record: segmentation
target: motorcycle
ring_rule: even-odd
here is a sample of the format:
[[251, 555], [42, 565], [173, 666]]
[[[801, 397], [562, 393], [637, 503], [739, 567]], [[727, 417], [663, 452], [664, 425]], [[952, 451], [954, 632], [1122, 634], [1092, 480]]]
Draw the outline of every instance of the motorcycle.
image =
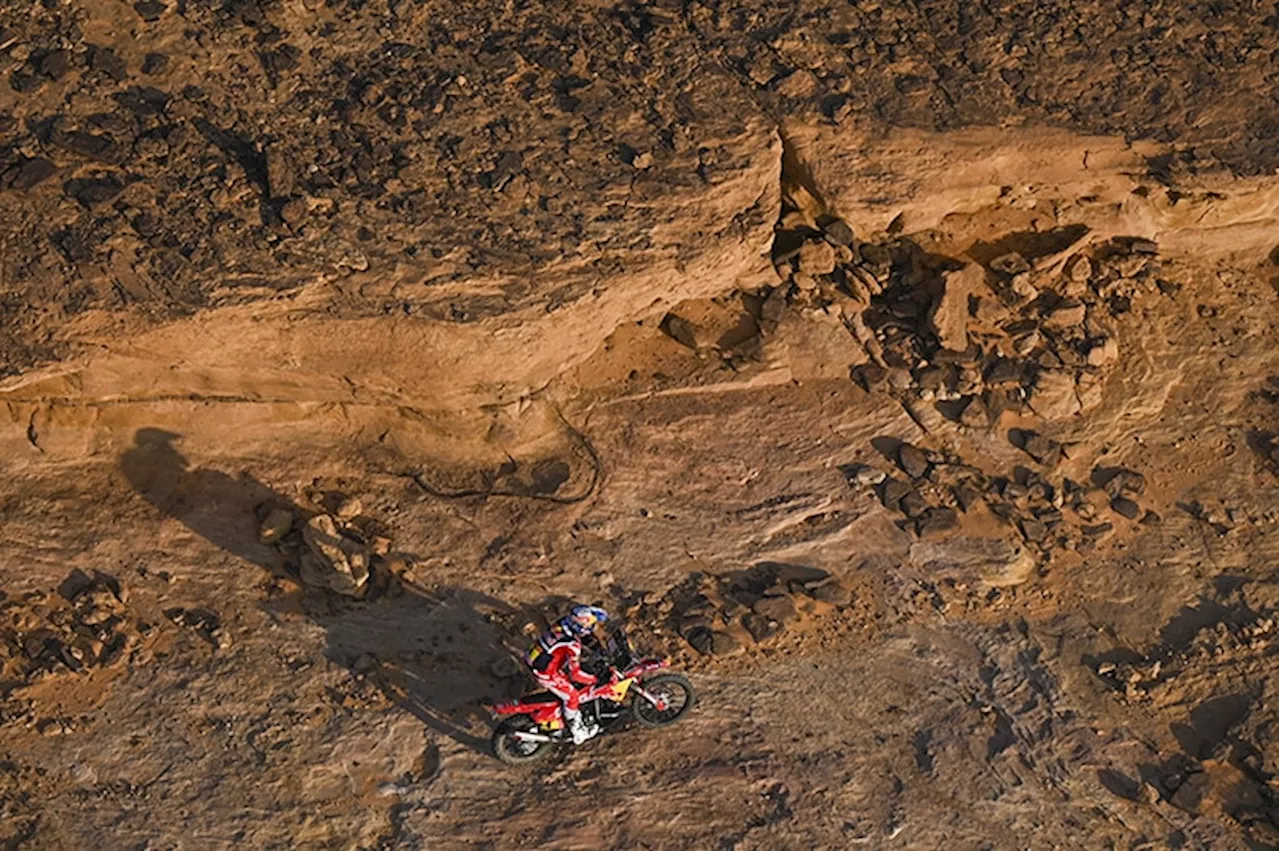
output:
[[[602, 733], [619, 726], [629, 717], [645, 728], [665, 727], [683, 718], [693, 707], [696, 697], [693, 686], [684, 675], [667, 670], [670, 664], [664, 660], [638, 657], [623, 629], [616, 629], [601, 652], [595, 673], [599, 681], [582, 695], [579, 706], [584, 719], [597, 725]], [[527, 765], [545, 757], [559, 746], [573, 742], [563, 717], [560, 700], [548, 692], [540, 691], [489, 706], [489, 711], [500, 720], [491, 739], [494, 755], [507, 765]]]

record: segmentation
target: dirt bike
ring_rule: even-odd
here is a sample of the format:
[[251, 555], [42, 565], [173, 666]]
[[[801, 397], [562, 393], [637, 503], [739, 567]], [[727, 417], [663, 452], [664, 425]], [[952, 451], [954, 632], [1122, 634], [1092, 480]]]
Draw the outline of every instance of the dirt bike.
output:
[[[654, 728], [670, 725], [684, 717], [694, 705], [696, 698], [693, 686], [685, 676], [667, 670], [669, 663], [663, 660], [638, 657], [623, 630], [617, 629], [602, 650], [592, 673], [597, 676], [598, 684], [588, 689], [579, 700], [584, 721], [597, 724], [602, 733], [617, 727], [630, 717], [643, 727]], [[525, 765], [545, 757], [558, 747], [573, 743], [565, 723], [559, 699], [545, 690], [489, 706], [489, 711], [500, 720], [492, 736], [492, 750], [499, 760], [509, 765]]]

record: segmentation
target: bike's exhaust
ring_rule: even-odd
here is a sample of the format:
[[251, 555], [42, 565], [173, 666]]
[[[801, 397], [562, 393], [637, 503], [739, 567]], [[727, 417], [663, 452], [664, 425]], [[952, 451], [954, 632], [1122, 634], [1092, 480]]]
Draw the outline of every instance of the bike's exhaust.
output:
[[519, 741], [543, 743], [550, 743], [556, 741], [551, 737], [546, 735], [521, 731], [515, 731], [510, 734]]

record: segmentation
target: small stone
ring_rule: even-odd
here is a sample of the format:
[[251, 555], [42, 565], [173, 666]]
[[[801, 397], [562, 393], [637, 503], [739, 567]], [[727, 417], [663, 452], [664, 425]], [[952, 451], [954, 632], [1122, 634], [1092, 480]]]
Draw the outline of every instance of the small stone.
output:
[[153, 76], [161, 74], [168, 68], [168, 57], [160, 53], [152, 52], [145, 55], [141, 69], [142, 73]]
[[971, 428], [984, 428], [990, 425], [991, 420], [989, 412], [979, 396], [972, 396], [961, 412], [959, 419], [961, 424]]
[[741, 621], [742, 625], [756, 642], [762, 642], [778, 634], [783, 631], [783, 625], [776, 621], [753, 612], [748, 612], [742, 616]]
[[800, 271], [812, 276], [828, 274], [835, 270], [836, 256], [833, 247], [825, 241], [813, 241], [803, 244], [797, 257]]
[[901, 500], [911, 489], [910, 485], [898, 479], [891, 478], [887, 478], [882, 485], [882, 501], [884, 505], [892, 510], [896, 510]]
[[1198, 813], [1212, 786], [1212, 780], [1209, 774], [1205, 772], [1196, 772], [1187, 777], [1178, 787], [1170, 798], [1170, 802], [1181, 809], [1191, 813]]
[[1145, 490], [1145, 477], [1138, 472], [1126, 469], [1119, 469], [1112, 473], [1103, 486], [1107, 494], [1113, 497], [1118, 496], [1124, 493], [1143, 494]]
[[1141, 512], [1139, 505], [1135, 502], [1123, 496], [1118, 496], [1113, 498], [1110, 504], [1112, 510], [1128, 519], [1133, 520], [1137, 519]]
[[1043, 435], [1032, 433], [1024, 437], [1022, 449], [1040, 464], [1047, 466], [1054, 466], [1062, 460], [1063, 455], [1061, 445], [1056, 441]]
[[1147, 510], [1139, 522], [1147, 526], [1153, 526], [1160, 525], [1162, 519], [1159, 514], [1151, 510]]
[[806, 590], [808, 595], [814, 599], [838, 607], [844, 607], [850, 605], [853, 600], [852, 591], [839, 582], [832, 581]]
[[866, 465], [852, 465], [844, 471], [848, 483], [861, 487], [873, 487], [885, 481], [887, 475], [882, 471]]
[[37, 69], [42, 74], [54, 80], [59, 80], [66, 74], [70, 64], [70, 52], [60, 49], [48, 52], [40, 59]]
[[855, 236], [849, 225], [841, 219], [835, 219], [822, 226], [825, 238], [834, 245], [850, 247], [854, 245]]
[[365, 674], [372, 672], [378, 667], [378, 662], [375, 656], [368, 653], [361, 653], [354, 661], [351, 669], [358, 673]]
[[1011, 276], [1029, 271], [1030, 267], [1025, 258], [1017, 252], [1011, 252], [993, 259], [989, 265], [992, 270]]
[[1078, 255], [1069, 262], [1066, 268], [1068, 280], [1079, 282], [1084, 282], [1088, 281], [1093, 272], [1091, 262], [1087, 256], [1082, 255]]
[[168, 7], [163, 3], [156, 0], [142, 0], [134, 4], [134, 8], [138, 15], [146, 22], [153, 22], [159, 19]]
[[103, 73], [117, 82], [122, 81], [127, 77], [127, 67], [125, 61], [110, 48], [96, 45], [90, 45], [87, 53], [88, 65], [90, 69]]
[[954, 528], [958, 525], [958, 518], [953, 508], [935, 507], [927, 510], [916, 522], [916, 530], [920, 538], [947, 531]]
[[740, 644], [733, 636], [723, 632], [701, 628], [690, 632], [686, 639], [693, 648], [704, 655], [719, 656], [729, 655], [740, 649]]
[[1028, 541], [1037, 542], [1044, 540], [1048, 533], [1048, 528], [1046, 524], [1036, 519], [1025, 518], [1020, 521], [1020, 525], [1023, 535]]
[[909, 443], [903, 443], [898, 449], [898, 460], [900, 468], [909, 476], [915, 479], [923, 478], [929, 470], [929, 463], [923, 451]]
[[276, 543], [280, 540], [291, 530], [294, 518], [293, 513], [290, 509], [277, 507], [271, 510], [261, 523], [259, 531], [259, 539], [261, 543], [269, 545]]
[[49, 160], [39, 157], [26, 160], [16, 167], [6, 172], [0, 180], [0, 186], [5, 186], [21, 191], [30, 190], [58, 172], [58, 168]]
[[1118, 345], [1114, 338], [1107, 337], [1092, 344], [1086, 356], [1087, 364], [1094, 366], [1104, 366], [1116, 361], [1119, 356]]
[[966, 485], [961, 485], [954, 488], [953, 492], [957, 502], [963, 512], [967, 513], [980, 496], [977, 490]]
[[1148, 239], [1136, 239], [1130, 242], [1129, 247], [1130, 251], [1139, 254], [1154, 255], [1158, 253], [1158, 246], [1155, 241]]
[[917, 491], [913, 490], [904, 495], [900, 502], [900, 510], [908, 517], [913, 519], [922, 515], [929, 507], [928, 503], [922, 495]]
[[1085, 321], [1087, 309], [1085, 304], [1075, 299], [1064, 299], [1047, 314], [1044, 319], [1044, 327], [1059, 330], [1079, 325]]
[[335, 515], [342, 520], [350, 520], [361, 515], [363, 511], [363, 506], [361, 501], [355, 497], [344, 497], [338, 504], [335, 511]]
[[653, 166], [653, 155], [648, 152], [638, 154], [634, 157], [631, 164], [636, 170], [645, 170]]
[[752, 605], [752, 609], [755, 613], [781, 623], [785, 623], [795, 620], [797, 615], [793, 601], [787, 596], [763, 597]]

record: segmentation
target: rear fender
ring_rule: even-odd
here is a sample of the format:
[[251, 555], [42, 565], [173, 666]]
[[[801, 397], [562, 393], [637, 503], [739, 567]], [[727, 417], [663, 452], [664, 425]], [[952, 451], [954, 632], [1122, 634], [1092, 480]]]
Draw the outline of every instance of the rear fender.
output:
[[653, 672], [669, 668], [669, 663], [664, 660], [657, 660], [649, 659], [640, 662], [630, 668], [625, 672], [625, 676], [630, 679], [638, 678]]

